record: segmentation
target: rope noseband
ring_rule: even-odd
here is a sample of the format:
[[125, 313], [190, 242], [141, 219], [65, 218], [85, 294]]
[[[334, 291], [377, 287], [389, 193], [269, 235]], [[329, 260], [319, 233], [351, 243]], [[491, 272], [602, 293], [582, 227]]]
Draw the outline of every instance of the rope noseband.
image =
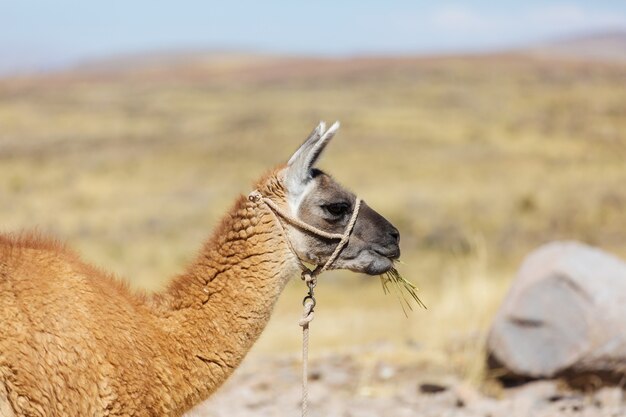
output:
[[[262, 201], [270, 210], [283, 230], [289, 248], [296, 258], [302, 271], [301, 277], [309, 289], [303, 300], [303, 315], [298, 324], [303, 328], [303, 349], [302, 410], [302, 417], [306, 417], [307, 413], [308, 387], [308, 352], [309, 324], [313, 320], [316, 301], [314, 297], [314, 289], [317, 283], [317, 276], [327, 270], [337, 258], [348, 242], [358, 216], [362, 200], [357, 197], [350, 220], [343, 234], [329, 233], [306, 223], [282, 210], [273, 200], [262, 195], [257, 189], [249, 193], [248, 200], [255, 202]], [[323, 265], [317, 265], [315, 269], [311, 270], [304, 264], [293, 247], [281, 218], [293, 226], [323, 238], [339, 240], [332, 254]]]

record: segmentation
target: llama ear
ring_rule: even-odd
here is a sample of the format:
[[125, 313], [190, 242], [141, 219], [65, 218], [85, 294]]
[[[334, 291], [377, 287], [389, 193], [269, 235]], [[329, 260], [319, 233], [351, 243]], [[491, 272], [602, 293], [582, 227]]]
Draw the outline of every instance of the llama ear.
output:
[[328, 130], [325, 130], [325, 123], [320, 121], [320, 124], [314, 129], [306, 140], [288, 161], [287, 180], [288, 185], [302, 185], [308, 182], [312, 174], [312, 169], [324, 149], [333, 137], [340, 126], [339, 122], [335, 122]]

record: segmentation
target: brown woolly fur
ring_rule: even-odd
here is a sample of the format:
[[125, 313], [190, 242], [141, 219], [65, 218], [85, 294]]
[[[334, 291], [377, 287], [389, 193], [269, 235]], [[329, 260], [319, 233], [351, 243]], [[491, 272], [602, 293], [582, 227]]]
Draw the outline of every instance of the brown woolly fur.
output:
[[[122, 281], [81, 261], [77, 255], [60, 243], [34, 234], [0, 235], [0, 416], [177, 416], [209, 396], [237, 367], [268, 321], [275, 302], [287, 281], [297, 270], [297, 260], [288, 247], [282, 230], [267, 207], [242, 196], [236, 202], [217, 229], [185, 272], [172, 280], [166, 290], [158, 294], [144, 295], [131, 291]], [[286, 194], [276, 169], [265, 176], [256, 186], [264, 194], [284, 206]]]

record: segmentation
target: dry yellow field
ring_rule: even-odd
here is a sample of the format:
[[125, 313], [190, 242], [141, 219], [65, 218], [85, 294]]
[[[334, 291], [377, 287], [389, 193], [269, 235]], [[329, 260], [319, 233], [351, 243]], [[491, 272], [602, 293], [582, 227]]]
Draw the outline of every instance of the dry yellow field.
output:
[[[405, 318], [395, 298], [383, 295], [378, 279], [334, 272], [323, 277], [318, 290], [319, 307], [312, 335], [313, 353], [388, 340], [396, 346], [394, 360], [418, 361], [474, 379], [482, 378], [482, 337], [524, 253], [551, 239], [578, 239], [626, 256], [626, 66], [613, 64], [537, 60], [518, 55], [427, 59], [371, 59], [321, 60], [229, 56], [157, 66], [84, 70], [32, 78], [0, 80], [0, 230], [38, 229], [69, 242], [85, 259], [115, 272], [139, 287], [157, 289], [185, 265], [238, 194], [250, 192], [251, 183], [268, 168], [285, 160], [319, 120], [341, 120], [343, 128], [320, 164], [400, 228], [404, 263], [399, 269], [419, 286], [428, 310], [416, 310]], [[299, 347], [298, 320], [303, 284], [294, 280], [280, 301], [271, 324], [254, 350], [258, 353], [294, 351]]]

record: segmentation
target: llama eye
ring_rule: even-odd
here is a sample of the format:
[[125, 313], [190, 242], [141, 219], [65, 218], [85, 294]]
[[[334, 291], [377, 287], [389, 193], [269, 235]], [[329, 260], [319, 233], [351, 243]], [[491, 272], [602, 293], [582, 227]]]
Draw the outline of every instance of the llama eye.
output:
[[327, 212], [334, 216], [341, 216], [347, 213], [350, 207], [351, 206], [347, 203], [330, 203], [332, 204], [327, 204], [322, 206]]

